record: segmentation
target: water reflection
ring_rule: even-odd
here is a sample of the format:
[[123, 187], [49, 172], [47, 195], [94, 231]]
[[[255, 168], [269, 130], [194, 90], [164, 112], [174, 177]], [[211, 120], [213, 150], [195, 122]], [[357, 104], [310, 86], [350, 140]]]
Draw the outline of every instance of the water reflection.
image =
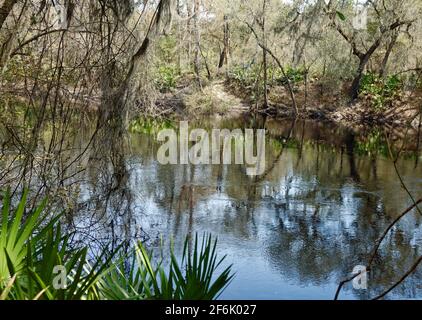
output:
[[[362, 138], [354, 133], [328, 124], [254, 119], [197, 122], [196, 127], [267, 127], [266, 172], [260, 177], [247, 176], [242, 165], [161, 165], [156, 162], [156, 155], [159, 145], [151, 134], [129, 134], [123, 130], [101, 130], [79, 161], [87, 170], [73, 178], [79, 189], [78, 203], [67, 221], [78, 231], [77, 239], [98, 247], [110, 240], [117, 245], [122, 239], [143, 239], [152, 246], [160, 244], [160, 239], [174, 238], [176, 246], [181, 246], [184, 236], [196, 232], [211, 232], [219, 237], [220, 249], [228, 256], [227, 263], [233, 263], [237, 276], [221, 298], [265, 298], [269, 299], [290, 298], [332, 299], [338, 282], [352, 271], [354, 265], [365, 264], [374, 243], [391, 220], [410, 204], [409, 196], [402, 189], [390, 160], [373, 151], [370, 156], [359, 155], [359, 150], [362, 146]], [[342, 298], [370, 298], [396, 281], [421, 254], [422, 235], [419, 215], [410, 215], [395, 227], [382, 246], [376, 261], [375, 271], [370, 278], [368, 291], [357, 291], [346, 285]], [[422, 195], [422, 172], [413, 159], [402, 159], [396, 164], [414, 198]], [[388, 297], [403, 298], [422, 298], [421, 272], [417, 272]]]

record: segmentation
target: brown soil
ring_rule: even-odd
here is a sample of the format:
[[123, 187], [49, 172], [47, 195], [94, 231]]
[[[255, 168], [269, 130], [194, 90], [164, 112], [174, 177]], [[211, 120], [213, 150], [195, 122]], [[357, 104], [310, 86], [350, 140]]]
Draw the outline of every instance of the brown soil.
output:
[[[419, 111], [422, 106], [422, 92], [406, 92], [397, 97], [390, 105], [378, 109], [373, 107], [370, 97], [366, 96], [360, 97], [357, 101], [350, 103], [347, 97], [347, 88], [343, 87], [335, 91], [330, 91], [319, 83], [311, 82], [306, 89], [302, 86], [295, 88], [295, 96], [299, 111], [299, 118], [327, 121], [355, 129], [357, 128], [362, 129], [378, 126], [388, 128], [418, 130], [420, 123]], [[294, 116], [294, 111], [292, 105], [290, 96], [284, 87], [273, 87], [269, 92], [269, 106], [265, 109], [258, 109], [257, 113], [262, 113], [274, 118], [290, 118]], [[226, 82], [226, 88], [230, 93], [243, 99], [244, 104], [255, 105], [251, 98], [252, 94], [250, 89], [246, 89], [233, 82]]]

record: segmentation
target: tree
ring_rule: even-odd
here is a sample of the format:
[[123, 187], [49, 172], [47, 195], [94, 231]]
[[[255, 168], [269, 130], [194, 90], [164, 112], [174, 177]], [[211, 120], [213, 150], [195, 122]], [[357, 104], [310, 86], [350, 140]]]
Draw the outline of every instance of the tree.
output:
[[18, 1], [19, 0], [4, 0], [2, 5], [0, 8], [0, 30], [1, 30], [5, 21], [9, 15], [15, 5]]
[[[364, 34], [359, 37], [356, 34], [356, 30], [351, 34], [344, 28], [342, 24], [346, 19], [345, 15], [337, 9], [340, 9], [337, 4], [334, 4], [335, 1], [330, 0], [326, 6], [325, 11], [328, 15], [331, 21], [332, 26], [336, 29], [343, 39], [347, 41], [351, 47], [353, 53], [359, 60], [358, 66], [350, 88], [350, 97], [353, 101], [358, 97], [361, 81], [365, 70], [373, 54], [380, 46], [385, 39], [393, 33], [397, 32], [401, 26], [407, 26], [408, 29], [416, 19], [406, 19], [401, 10], [400, 4], [403, 5], [403, 1], [397, 1], [397, 7], [391, 6], [391, 9], [387, 9], [385, 6], [379, 5], [377, 1], [367, 1], [371, 4], [376, 20], [376, 25], [377, 29], [369, 42], [369, 47], [361, 46], [359, 44], [363, 39], [367, 30], [364, 30]], [[391, 47], [385, 57], [385, 64], [387, 63], [389, 55], [394, 45], [396, 40], [390, 42]]]

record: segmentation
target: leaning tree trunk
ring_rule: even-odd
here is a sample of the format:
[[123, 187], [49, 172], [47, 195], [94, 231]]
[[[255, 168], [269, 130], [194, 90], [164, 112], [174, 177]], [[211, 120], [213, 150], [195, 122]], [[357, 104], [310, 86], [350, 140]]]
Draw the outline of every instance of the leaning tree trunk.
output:
[[395, 45], [398, 37], [398, 32], [395, 32], [391, 39], [391, 40], [388, 45], [382, 62], [381, 65], [379, 73], [379, 76], [383, 78], [385, 75], [387, 68], [388, 61]]
[[353, 80], [350, 91], [350, 96], [352, 100], [354, 100], [358, 98], [360, 88], [360, 84], [363, 76], [363, 73], [367, 64], [369, 60], [369, 57], [365, 56], [360, 61], [356, 76]]
[[17, 2], [17, 0], [5, 0], [0, 8], [0, 30], [1, 30], [5, 21], [9, 15], [12, 10], [14, 6]]
[[361, 81], [366, 67], [372, 55], [376, 50], [379, 46], [381, 41], [380, 37], [368, 50], [365, 54], [360, 54], [358, 55], [359, 59], [359, 64], [356, 75], [352, 83], [351, 87], [350, 96], [352, 100], [352, 101], [358, 98], [360, 87]]
[[[352, 53], [359, 58], [359, 66], [355, 77], [352, 83], [350, 91], [350, 96], [353, 102], [358, 96], [360, 87], [361, 80], [366, 66], [370, 58], [380, 45], [382, 41], [389, 32], [398, 30], [399, 26], [405, 25], [409, 28], [415, 20], [397, 20], [387, 27], [380, 28], [380, 35], [369, 48], [368, 50], [364, 51], [358, 49], [358, 45], [354, 38], [349, 36], [343, 29], [335, 20], [337, 15], [331, 9], [331, 0], [325, 9], [325, 12], [330, 14], [330, 17], [332, 21], [332, 24], [342, 37], [350, 44], [352, 49]], [[393, 41], [391, 49], [392, 49], [395, 43]], [[388, 55], [387, 58], [388, 61]]]
[[[228, 19], [227, 15], [224, 15], [224, 23], [223, 30], [224, 34], [223, 45], [223, 49], [221, 52], [219, 60], [218, 67], [219, 72], [220, 72], [224, 65], [228, 66], [229, 46], [230, 39], [229, 28]], [[227, 72], [227, 67], [226, 70]]]
[[[8, 30], [4, 29], [2, 33], [0, 44], [0, 74], [4, 71], [9, 60], [11, 56], [16, 49], [13, 48], [17, 47], [21, 47], [25, 44], [25, 42], [19, 46], [18, 45], [18, 37], [20, 30], [25, 30], [30, 26], [31, 20], [24, 13], [29, 7], [25, 4], [21, 9], [20, 17], [13, 24], [13, 26], [8, 27]], [[6, 0], [0, 8], [0, 32], [4, 24], [4, 23], [17, 1]]]

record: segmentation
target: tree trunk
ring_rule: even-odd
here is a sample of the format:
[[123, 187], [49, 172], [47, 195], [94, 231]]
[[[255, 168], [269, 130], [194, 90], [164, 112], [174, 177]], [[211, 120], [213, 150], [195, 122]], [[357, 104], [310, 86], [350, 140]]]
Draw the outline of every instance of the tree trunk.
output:
[[267, 53], [265, 49], [263, 49], [263, 69], [264, 77], [263, 75], [264, 85], [264, 108], [265, 110], [268, 106], [268, 82], [267, 57]]
[[[369, 48], [366, 52], [359, 50], [357, 42], [355, 41], [353, 37], [348, 36], [346, 32], [342, 29], [341, 25], [337, 24], [335, 20], [336, 16], [335, 14], [331, 15], [332, 23], [341, 36], [350, 44], [352, 49], [352, 53], [359, 58], [359, 66], [355, 77], [352, 83], [350, 91], [350, 96], [353, 102], [358, 96], [360, 87], [360, 83], [366, 66], [370, 58], [380, 45], [383, 39], [389, 32], [394, 31], [396, 34], [401, 25], [407, 25], [408, 27], [415, 21], [413, 20], [407, 21], [398, 19], [386, 28], [380, 28], [381, 34], [374, 42]], [[327, 4], [326, 12], [330, 12], [331, 8], [330, 7], [332, 2], [331, 1]], [[389, 53], [386, 59], [386, 63], [388, 60]], [[395, 45], [392, 43], [392, 47]]]
[[181, 24], [179, 19], [182, 17], [181, 7], [180, 0], [177, 0], [176, 5], [176, 11], [178, 19], [177, 24], [177, 36], [179, 43], [177, 47], [178, 52], [177, 55], [177, 69], [179, 73], [181, 72], [182, 68], [181, 69], [182, 63], [181, 58], [183, 50], [182, 44], [183, 42], [183, 34], [181, 30]]
[[207, 77], [210, 81], [212, 78], [211, 71], [208, 64], [207, 59], [207, 58], [204, 54], [201, 47], [199, 46], [200, 51], [204, 64], [205, 68], [207, 72]]
[[351, 131], [347, 136], [345, 141], [347, 154], [349, 162], [350, 171], [350, 175], [354, 181], [359, 182], [360, 178], [359, 173], [356, 166], [355, 147], [355, 140], [356, 140], [355, 136]]
[[379, 76], [383, 78], [385, 75], [389, 58], [394, 47], [396, 43], [398, 36], [398, 32], [395, 32], [392, 37], [390, 42], [389, 43], [382, 62], [381, 65], [379, 73]]
[[[18, 44], [18, 38], [19, 30], [25, 30], [29, 27], [31, 20], [23, 14], [29, 7], [25, 4], [21, 9], [20, 18], [16, 20], [9, 30], [5, 30], [4, 37], [2, 37], [0, 44], [0, 74], [4, 71], [7, 64], [15, 48]], [[3, 26], [6, 19], [8, 15], [13, 9], [13, 5], [17, 3], [17, 1], [6, 0], [3, 5], [0, 9], [0, 25]], [[8, 13], [5, 12], [9, 9]]]
[[370, 57], [370, 55], [364, 55], [360, 60], [358, 70], [357, 68], [357, 73], [352, 83], [350, 91], [350, 96], [352, 100], [352, 101], [358, 98], [359, 93], [360, 85], [363, 75], [363, 73], [368, 62]]
[[274, 60], [278, 66], [284, 78], [286, 78], [286, 82], [285, 86], [288, 91], [290, 95], [293, 106], [294, 111], [296, 118], [298, 115], [298, 109], [296, 100], [292, 85], [291, 84], [287, 76], [284, 68], [280, 61], [269, 48], [263, 45], [259, 40], [259, 38], [254, 28], [250, 24], [246, 23], [247, 25], [254, 35], [257, 41], [259, 46], [269, 54]]
[[230, 38], [229, 31], [228, 17], [224, 14], [224, 23], [223, 30], [224, 34], [223, 45], [223, 49], [220, 55], [218, 67], [219, 71], [220, 73], [220, 71], [224, 65], [228, 65], [229, 45]]
[[381, 41], [381, 38], [378, 38], [368, 50], [365, 54], [360, 53], [357, 55], [359, 58], [359, 64], [356, 75], [352, 83], [350, 95], [353, 102], [358, 96], [360, 87], [361, 80], [363, 76], [363, 73], [372, 55], [377, 49], [380, 45]]
[[191, 67], [192, 59], [191, 60], [192, 52], [192, 41], [193, 43], [192, 36], [192, 9], [190, 1], [186, 1], [187, 18], [186, 25], [186, 31], [188, 40], [187, 41], [187, 48], [186, 52], [187, 56], [186, 58], [187, 64], [190, 68]]
[[0, 8], [0, 30], [1, 30], [5, 21], [9, 15], [12, 10], [14, 6], [17, 2], [17, 0], [5, 0]]
[[263, 5], [262, 29], [263, 37], [263, 43], [265, 48], [262, 48], [263, 52], [263, 58], [264, 86], [264, 108], [265, 110], [268, 106], [268, 94], [267, 90], [268, 84], [268, 76], [267, 55], [267, 51], [264, 49], [267, 47], [266, 34], [266, 25], [265, 27], [266, 19], [266, 0], [264, 0]]
[[196, 75], [199, 86], [202, 87], [201, 83], [200, 74], [200, 40], [199, 19], [199, 0], [194, 0], [194, 9], [193, 18], [194, 24], [193, 29], [195, 41], [194, 60], [194, 71]]

